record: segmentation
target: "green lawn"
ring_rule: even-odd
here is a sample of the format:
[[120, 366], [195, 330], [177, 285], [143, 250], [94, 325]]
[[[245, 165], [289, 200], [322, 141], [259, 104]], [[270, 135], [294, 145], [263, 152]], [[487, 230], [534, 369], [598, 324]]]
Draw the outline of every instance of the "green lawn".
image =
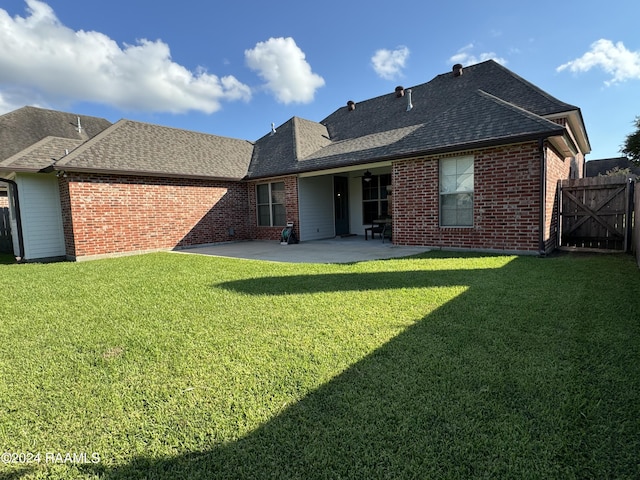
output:
[[[62, 478], [151, 479], [402, 479], [406, 478], [623, 479], [640, 478], [640, 273], [631, 255], [590, 256], [562, 255], [545, 258], [445, 254], [436, 252], [421, 257], [342, 265], [284, 264], [165, 253], [78, 263], [0, 265], [0, 451], [3, 461], [32, 460], [27, 464], [0, 463], [0, 479]], [[10, 452], [41, 456], [17, 457]]]

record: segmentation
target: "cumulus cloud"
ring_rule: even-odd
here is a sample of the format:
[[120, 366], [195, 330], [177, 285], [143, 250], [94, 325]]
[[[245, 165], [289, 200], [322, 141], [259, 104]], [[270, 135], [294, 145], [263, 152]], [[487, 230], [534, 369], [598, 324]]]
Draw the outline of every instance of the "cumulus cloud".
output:
[[378, 76], [386, 80], [392, 80], [402, 75], [402, 70], [405, 66], [410, 53], [409, 49], [405, 46], [398, 46], [395, 50], [381, 49], [377, 50], [371, 59], [371, 64]]
[[610, 85], [623, 82], [634, 79], [640, 79], [640, 51], [629, 51], [621, 41], [614, 44], [611, 40], [601, 39], [591, 44], [590, 49], [581, 57], [561, 65], [556, 69], [558, 72], [566, 70], [573, 72], [585, 72], [595, 68], [599, 68], [611, 75], [611, 79], [605, 81], [605, 85]]
[[449, 58], [449, 63], [455, 64], [459, 63], [465, 66], [473, 65], [491, 59], [502, 65], [506, 65], [507, 60], [501, 57], [498, 57], [495, 52], [485, 52], [478, 54], [474, 54], [473, 51], [475, 47], [472, 43], [460, 48], [456, 54]]
[[283, 104], [298, 103], [309, 103], [314, 99], [315, 91], [326, 83], [321, 76], [313, 73], [304, 53], [296, 44], [293, 38], [281, 38], [271, 38], [263, 42], [258, 42], [254, 48], [245, 51], [245, 58], [247, 66], [258, 73], [261, 78], [266, 81], [265, 87], [274, 94], [277, 100]]
[[219, 110], [222, 101], [247, 100], [251, 98], [251, 89], [232, 76], [218, 77], [201, 68], [194, 72], [172, 61], [169, 46], [160, 40], [153, 41], [142, 39], [131, 45], [125, 44], [121, 47], [106, 35], [93, 31], [75, 31], [61, 24], [50, 5], [38, 0], [26, 0], [28, 16], [11, 18], [5, 10], [0, 9], [0, 93], [3, 103], [14, 103], [7, 100], [25, 94], [25, 88], [32, 90], [32, 96], [59, 101], [89, 101], [107, 104], [127, 110], [182, 112], [194, 110], [210, 113]]

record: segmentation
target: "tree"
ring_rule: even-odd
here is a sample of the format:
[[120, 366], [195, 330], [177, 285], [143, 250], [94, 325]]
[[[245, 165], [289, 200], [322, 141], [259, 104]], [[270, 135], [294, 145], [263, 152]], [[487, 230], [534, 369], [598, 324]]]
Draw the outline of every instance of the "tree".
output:
[[640, 166], [640, 116], [635, 118], [634, 124], [637, 130], [627, 136], [624, 144], [620, 152], [627, 156], [635, 165]]

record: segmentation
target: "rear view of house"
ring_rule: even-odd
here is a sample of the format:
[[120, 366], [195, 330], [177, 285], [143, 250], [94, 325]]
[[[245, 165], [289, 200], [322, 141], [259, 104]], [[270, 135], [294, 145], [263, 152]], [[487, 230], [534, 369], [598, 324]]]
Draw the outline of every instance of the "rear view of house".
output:
[[[81, 120], [97, 124], [81, 138], [77, 120], [70, 121], [71, 131], [56, 135], [33, 122], [28, 129], [43, 129], [41, 136], [15, 142], [8, 130], [2, 133], [5, 142], [14, 142], [13, 150], [0, 156], [0, 175], [9, 186], [10, 200], [21, 217], [25, 259], [49, 256], [79, 259], [240, 240], [278, 239], [287, 221], [294, 222], [301, 242], [352, 233], [361, 236], [375, 219], [388, 219], [394, 244], [538, 254], [549, 252], [557, 245], [557, 180], [582, 176], [590, 147], [580, 109], [556, 99], [492, 60], [465, 68], [460, 65], [426, 83], [408, 88], [399, 86], [393, 91], [372, 99], [350, 100], [319, 123], [295, 117], [253, 142], [122, 120], [112, 125], [102, 119]], [[39, 228], [49, 236], [48, 250], [34, 250]], [[0, 126], [17, 121], [11, 117], [24, 109], [0, 117]], [[47, 212], [27, 200], [39, 194]], [[27, 108], [33, 118], [42, 110]]]

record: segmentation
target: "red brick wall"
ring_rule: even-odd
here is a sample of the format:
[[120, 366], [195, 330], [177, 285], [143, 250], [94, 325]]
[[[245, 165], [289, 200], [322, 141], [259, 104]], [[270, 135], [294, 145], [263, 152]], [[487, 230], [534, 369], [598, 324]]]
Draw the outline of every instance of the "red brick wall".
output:
[[[539, 250], [541, 157], [537, 141], [480, 150], [459, 152], [449, 155], [427, 157], [393, 163], [393, 201], [394, 243], [400, 245], [422, 245], [454, 248], [491, 249], [535, 252]], [[439, 227], [439, 159], [462, 155], [474, 155], [474, 225], [470, 227]]]
[[546, 205], [545, 216], [545, 251], [548, 252], [554, 249], [558, 244], [558, 219], [559, 215], [558, 194], [558, 180], [569, 178], [572, 159], [568, 158], [564, 158], [553, 149], [545, 144], [546, 158], [546, 184], [545, 201]]
[[247, 185], [239, 182], [223, 182], [130, 176], [116, 176], [67, 173], [67, 177], [60, 179], [60, 188], [67, 255], [76, 258], [97, 255], [125, 253], [196, 245], [252, 238], [252, 231], [247, 220]]
[[[248, 185], [249, 209], [249, 222], [255, 232], [254, 238], [261, 240], [279, 240], [284, 226], [270, 227], [257, 226], [257, 210], [256, 185], [260, 183], [268, 183], [264, 181], [258, 182], [250, 182]], [[295, 231], [299, 238], [299, 214], [298, 191], [298, 179], [294, 176], [272, 179], [268, 180], [269, 183], [274, 182], [285, 182], [285, 199], [286, 219], [295, 223]]]

